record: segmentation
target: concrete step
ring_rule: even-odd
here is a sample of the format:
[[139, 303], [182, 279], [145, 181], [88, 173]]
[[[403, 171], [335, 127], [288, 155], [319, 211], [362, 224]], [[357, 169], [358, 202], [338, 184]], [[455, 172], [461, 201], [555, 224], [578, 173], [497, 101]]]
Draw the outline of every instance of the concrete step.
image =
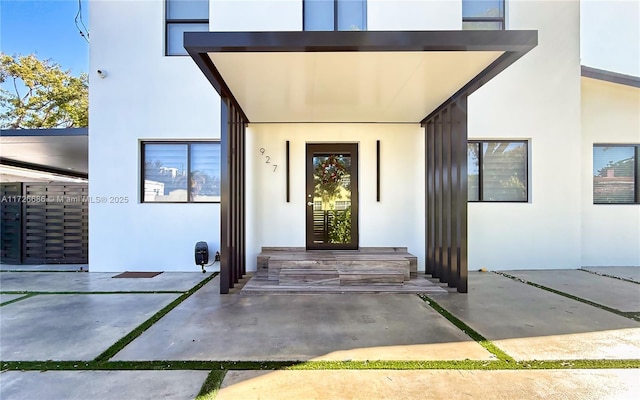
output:
[[400, 247], [381, 248], [367, 248], [351, 251], [307, 251], [302, 248], [263, 248], [263, 252], [257, 257], [257, 279], [268, 281], [284, 286], [307, 285], [321, 286], [339, 285], [397, 285], [417, 277], [417, 258], [409, 253], [406, 248]]
[[374, 285], [397, 286], [403, 286], [405, 279], [405, 275], [402, 271], [384, 270], [359, 270], [356, 269], [352, 270], [339, 270], [340, 286], [351, 286]]
[[338, 271], [334, 268], [328, 269], [295, 269], [291, 268], [289, 269], [282, 269], [279, 274], [279, 285], [283, 286], [320, 285], [331, 285], [336, 286], [340, 283]]
[[355, 271], [382, 272], [393, 272], [403, 274], [403, 281], [407, 281], [411, 278], [410, 261], [404, 258], [395, 257], [383, 259], [378, 258], [370, 259], [359, 259], [351, 260], [339, 259], [337, 262], [337, 269], [342, 273], [348, 273]]

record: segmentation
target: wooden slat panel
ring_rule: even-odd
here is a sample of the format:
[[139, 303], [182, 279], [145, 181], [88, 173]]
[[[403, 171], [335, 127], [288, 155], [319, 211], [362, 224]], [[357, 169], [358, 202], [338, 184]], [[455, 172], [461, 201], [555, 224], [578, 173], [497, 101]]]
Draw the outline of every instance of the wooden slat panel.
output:
[[88, 263], [88, 205], [87, 201], [88, 191], [87, 184], [49, 184], [31, 183], [26, 185], [24, 190], [26, 198], [35, 198], [40, 197], [47, 201], [35, 201], [25, 203], [24, 244], [24, 262], [29, 263]]

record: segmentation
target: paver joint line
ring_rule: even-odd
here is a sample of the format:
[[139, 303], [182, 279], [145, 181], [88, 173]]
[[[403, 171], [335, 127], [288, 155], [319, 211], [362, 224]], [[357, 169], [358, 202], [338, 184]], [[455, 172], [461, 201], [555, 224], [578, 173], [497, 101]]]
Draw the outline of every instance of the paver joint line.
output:
[[489, 352], [495, 356], [501, 361], [511, 363], [516, 362], [513, 358], [484, 337], [461, 320], [445, 309], [432, 299], [424, 294], [417, 295], [431, 307], [461, 330], [471, 338], [477, 342]]
[[145, 321], [132, 331], [119, 340], [97, 357], [94, 361], [97, 362], [101, 362], [106, 361], [120, 351], [157, 322], [168, 313], [218, 275], [218, 272], [213, 272], [212, 274], [201, 281], [188, 291], [183, 293], [183, 294]]
[[493, 271], [494, 273], [505, 277], [528, 285], [534, 287], [583, 303], [607, 311], [636, 321], [640, 321], [640, 315], [636, 312], [623, 312], [607, 306], [582, 298], [533, 282], [499, 271]]
[[640, 285], [640, 282], [636, 281], [632, 279], [624, 278], [623, 277], [606, 274], [595, 271], [591, 271], [586, 269], [580, 268], [577, 270], [591, 274], [605, 277], [619, 280]]
[[[37, 295], [36, 293], [30, 293], [21, 297], [4, 302], [0, 303], [0, 307], [14, 303], [28, 298], [33, 297]], [[23, 294], [21, 293], [15, 293], [16, 294]], [[4, 294], [5, 293], [0, 293], [0, 294]], [[15, 294], [13, 293], [11, 293], [11, 294]]]

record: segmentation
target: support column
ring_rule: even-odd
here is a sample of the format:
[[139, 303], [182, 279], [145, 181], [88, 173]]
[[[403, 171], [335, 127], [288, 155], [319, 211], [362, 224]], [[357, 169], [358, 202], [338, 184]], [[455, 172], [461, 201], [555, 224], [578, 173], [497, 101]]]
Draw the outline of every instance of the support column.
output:
[[228, 293], [246, 272], [245, 251], [245, 153], [245, 123], [240, 112], [226, 99], [222, 97], [221, 106], [221, 195], [220, 268], [220, 294]]
[[468, 263], [467, 258], [467, 127], [466, 96], [463, 95], [441, 106], [425, 120], [425, 157], [426, 219], [425, 223], [426, 249], [426, 272], [451, 287], [456, 287], [458, 292], [466, 293], [468, 289], [467, 278]]

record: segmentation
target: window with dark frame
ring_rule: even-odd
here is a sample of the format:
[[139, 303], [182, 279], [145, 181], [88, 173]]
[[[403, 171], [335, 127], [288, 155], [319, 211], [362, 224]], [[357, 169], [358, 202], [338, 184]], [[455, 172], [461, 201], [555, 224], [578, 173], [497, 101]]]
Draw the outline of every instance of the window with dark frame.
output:
[[528, 202], [528, 141], [468, 141], [468, 201], [473, 202]]
[[185, 203], [220, 202], [220, 142], [153, 142], [141, 143], [142, 170], [141, 189], [141, 202]]
[[209, 0], [166, 0], [165, 37], [165, 55], [188, 55], [183, 46], [183, 33], [189, 31], [209, 31]]
[[593, 149], [593, 204], [640, 204], [640, 164], [639, 160], [640, 152], [640, 144], [594, 144]]
[[462, 0], [462, 30], [505, 30], [505, 0]]
[[303, 31], [348, 31], [350, 30], [363, 31], [367, 29], [367, 4], [366, 0], [303, 0]]

